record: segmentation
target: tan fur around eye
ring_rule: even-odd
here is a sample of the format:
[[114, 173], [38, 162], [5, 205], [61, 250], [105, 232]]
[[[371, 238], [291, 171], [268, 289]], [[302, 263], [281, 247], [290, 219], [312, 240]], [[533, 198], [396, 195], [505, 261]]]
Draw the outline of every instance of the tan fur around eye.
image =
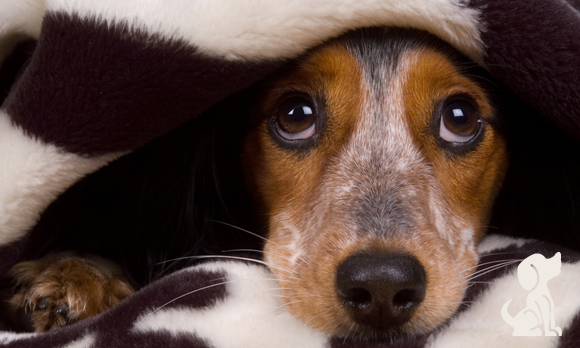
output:
[[459, 69], [441, 53], [426, 48], [418, 51], [408, 72], [404, 89], [404, 101], [407, 118], [416, 142], [426, 157], [430, 161], [450, 203], [458, 207], [457, 211], [469, 211], [467, 217], [473, 225], [478, 226], [476, 240], [482, 239], [491, 210], [492, 203], [500, 189], [504, 174], [507, 169], [507, 155], [505, 142], [488, 123], [483, 139], [476, 149], [465, 155], [453, 157], [446, 154], [438, 145], [433, 134], [429, 128], [433, 120], [435, 104], [448, 97], [456, 95], [468, 95], [474, 99], [479, 109], [481, 117], [488, 121], [497, 117], [484, 90], [473, 81], [463, 75]]

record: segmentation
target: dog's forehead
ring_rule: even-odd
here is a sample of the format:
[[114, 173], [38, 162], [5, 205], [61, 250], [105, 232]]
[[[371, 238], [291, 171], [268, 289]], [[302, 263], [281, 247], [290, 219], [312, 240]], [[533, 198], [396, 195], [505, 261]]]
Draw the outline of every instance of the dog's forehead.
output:
[[[373, 164], [382, 163], [392, 169], [408, 172], [410, 162], [420, 160], [418, 148], [406, 108], [407, 97], [404, 92], [407, 88], [409, 72], [424, 51], [430, 49], [426, 47], [411, 34], [402, 34], [398, 31], [393, 32], [388, 29], [375, 29], [369, 31], [346, 36], [343, 42], [346, 48], [360, 68], [359, 81], [361, 92], [361, 98], [358, 115], [350, 115], [356, 117], [355, 124], [349, 143], [352, 155], [360, 162], [364, 159]], [[417, 99], [424, 99], [423, 96], [416, 95]]]
[[379, 83], [384, 82], [397, 68], [406, 55], [419, 49], [428, 47], [427, 42], [429, 35], [410, 30], [405, 30], [389, 28], [376, 28], [357, 31], [344, 36], [340, 41], [348, 51], [359, 63], [367, 78]]
[[[399, 158], [416, 158], [420, 152], [429, 156], [425, 151], [429, 152], [437, 148], [431, 144], [426, 145], [425, 141], [436, 139], [428, 136], [433, 130], [437, 105], [450, 96], [455, 95], [465, 95], [476, 101], [484, 118], [489, 118], [493, 113], [484, 90], [472, 79], [473, 74], [467, 69], [471, 64], [456, 51], [434, 36], [419, 31], [388, 28], [356, 32], [342, 38], [341, 43], [357, 66], [359, 72], [355, 77], [360, 88], [357, 114], [348, 115], [353, 121], [351, 144], [361, 146], [355, 151], [360, 155], [368, 155], [371, 151], [376, 159], [387, 160], [395, 154]], [[338, 101], [327, 97], [329, 109]], [[331, 118], [344, 117], [344, 115], [331, 114]], [[396, 161], [401, 165], [406, 165], [401, 161]]]

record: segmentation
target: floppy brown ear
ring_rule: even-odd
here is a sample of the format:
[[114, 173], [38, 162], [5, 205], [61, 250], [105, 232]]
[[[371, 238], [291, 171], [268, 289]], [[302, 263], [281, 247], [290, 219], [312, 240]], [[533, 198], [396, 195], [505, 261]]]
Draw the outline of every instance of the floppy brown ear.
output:
[[15, 308], [26, 308], [31, 306], [30, 299], [26, 295], [31, 285], [32, 281], [47, 269], [49, 263], [38, 261], [27, 261], [16, 264], [8, 273], [8, 274], [13, 280], [16, 290], [14, 295], [8, 303]]
[[34, 261], [27, 261], [16, 264], [8, 273], [9, 276], [15, 280], [16, 286], [21, 286], [26, 287], [32, 281], [37, 278], [40, 274], [46, 270], [48, 266], [48, 262]]

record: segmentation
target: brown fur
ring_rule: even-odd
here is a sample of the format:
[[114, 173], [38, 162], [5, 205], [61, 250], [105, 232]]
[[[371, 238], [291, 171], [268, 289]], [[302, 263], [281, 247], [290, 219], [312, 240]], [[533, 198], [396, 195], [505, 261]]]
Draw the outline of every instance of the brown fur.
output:
[[14, 278], [18, 290], [9, 302], [15, 310], [23, 310], [30, 314], [35, 332], [46, 332], [95, 315], [104, 311], [116, 305], [122, 300], [133, 293], [133, 288], [121, 274], [117, 267], [107, 260], [92, 256], [77, 256], [67, 253], [58, 253], [38, 260], [19, 263], [9, 273]]

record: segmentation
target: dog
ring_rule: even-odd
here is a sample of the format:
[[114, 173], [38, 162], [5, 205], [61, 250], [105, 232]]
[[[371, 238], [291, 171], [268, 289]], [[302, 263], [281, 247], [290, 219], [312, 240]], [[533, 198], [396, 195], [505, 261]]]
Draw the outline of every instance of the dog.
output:
[[529, 292], [526, 299], [526, 307], [520, 311], [513, 317], [509, 314], [508, 309], [511, 299], [502, 306], [502, 317], [508, 324], [514, 328], [513, 336], [542, 336], [542, 331], [541, 327], [543, 323], [544, 332], [546, 336], [561, 336], [562, 332], [561, 328], [555, 325], [554, 308], [553, 300], [547, 287], [547, 282], [560, 274], [561, 268], [561, 255], [558, 251], [552, 258], [546, 259], [542, 254], [534, 254], [524, 260], [518, 267], [518, 279], [523, 288]]
[[[501, 116], [491, 95], [492, 86], [483, 70], [436, 37], [417, 30], [392, 28], [369, 28], [348, 33], [321, 45], [289, 65], [280, 75], [263, 83], [250, 112], [249, 132], [241, 139], [240, 165], [243, 172], [243, 185], [250, 195], [256, 220], [267, 231], [263, 257], [278, 280], [288, 311], [312, 327], [336, 336], [381, 337], [387, 335], [427, 333], [447, 321], [459, 307], [478, 258], [476, 247], [483, 236], [508, 167], [507, 145], [501, 130]], [[44, 306], [39, 302], [26, 305], [34, 311], [60, 308], [52, 304]], [[22, 277], [24, 266], [18, 266], [17, 281], [25, 289], [32, 289]], [[66, 324], [66, 319], [56, 324], [34, 324], [37, 331]], [[24, 293], [24, 298], [41, 298]]]

